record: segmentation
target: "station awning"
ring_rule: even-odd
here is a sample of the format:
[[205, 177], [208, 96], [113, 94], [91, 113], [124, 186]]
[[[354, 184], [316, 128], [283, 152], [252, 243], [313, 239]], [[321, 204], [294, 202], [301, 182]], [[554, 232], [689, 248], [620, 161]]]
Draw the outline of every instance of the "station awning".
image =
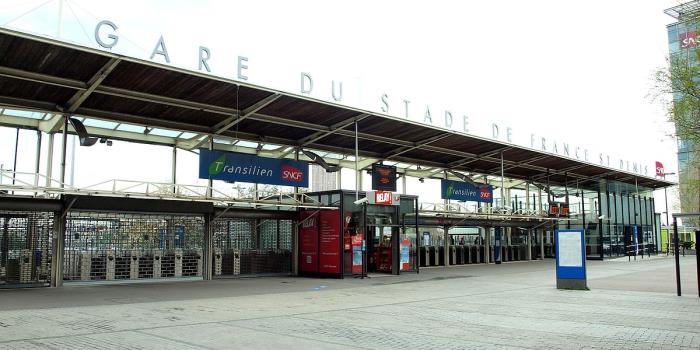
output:
[[[578, 181], [580, 186], [594, 186], [601, 177], [656, 189], [674, 184], [667, 181], [633, 174], [519, 146], [459, 133], [349, 107], [173, 67], [0, 28], [0, 106], [54, 113], [91, 117], [106, 121], [177, 130], [189, 136], [189, 147], [194, 148], [203, 145], [208, 134], [253, 142], [314, 149], [346, 155], [355, 154], [355, 122], [358, 121], [359, 153], [363, 157], [480, 174], [500, 176], [502, 153], [505, 177], [543, 183], [548, 176], [550, 184], [561, 185]], [[278, 156], [290, 156], [290, 147]]]

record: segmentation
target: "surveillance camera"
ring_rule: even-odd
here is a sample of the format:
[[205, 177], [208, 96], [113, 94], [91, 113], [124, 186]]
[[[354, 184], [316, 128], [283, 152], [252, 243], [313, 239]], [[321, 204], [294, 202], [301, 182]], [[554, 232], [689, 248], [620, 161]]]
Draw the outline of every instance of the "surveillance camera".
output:
[[602, 215], [597, 218], [600, 220], [606, 219], [604, 218], [607, 216], [604, 215]]
[[368, 201], [367, 197], [365, 197], [360, 199], [359, 199], [355, 201], [354, 202], [355, 205], [360, 205], [367, 202]]

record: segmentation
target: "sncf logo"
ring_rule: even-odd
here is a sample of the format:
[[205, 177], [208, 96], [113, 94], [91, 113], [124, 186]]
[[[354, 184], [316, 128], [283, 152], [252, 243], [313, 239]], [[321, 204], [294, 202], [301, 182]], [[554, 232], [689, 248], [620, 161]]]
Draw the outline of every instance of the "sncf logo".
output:
[[487, 199], [491, 198], [491, 193], [489, 190], [489, 188], [481, 188], [480, 191], [480, 198]]
[[287, 181], [296, 182], [303, 182], [304, 178], [304, 173], [299, 169], [295, 167], [288, 165], [282, 165], [281, 172], [282, 170], [282, 179]]

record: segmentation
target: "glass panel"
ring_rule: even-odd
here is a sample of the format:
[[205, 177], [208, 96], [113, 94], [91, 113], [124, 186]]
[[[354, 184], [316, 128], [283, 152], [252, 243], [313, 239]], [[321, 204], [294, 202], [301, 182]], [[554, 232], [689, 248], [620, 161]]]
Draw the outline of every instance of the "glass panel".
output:
[[85, 126], [92, 127], [108, 129], [115, 129], [118, 125], [118, 123], [113, 122], [86, 118], [83, 123]]
[[142, 133], [145, 131], [145, 127], [141, 126], [134, 125], [128, 124], [122, 124], [117, 127], [117, 130], [122, 131], [133, 132], [138, 133]]
[[179, 131], [168, 130], [164, 129], [154, 128], [149, 133], [149, 134], [158, 136], [171, 137], [176, 137], [182, 133]]

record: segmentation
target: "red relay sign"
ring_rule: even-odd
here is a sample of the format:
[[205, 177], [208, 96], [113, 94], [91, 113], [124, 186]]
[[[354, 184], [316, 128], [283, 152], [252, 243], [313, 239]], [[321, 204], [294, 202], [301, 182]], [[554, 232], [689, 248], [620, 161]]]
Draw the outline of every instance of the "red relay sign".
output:
[[377, 191], [374, 193], [375, 197], [375, 204], [392, 205], [393, 203], [393, 197], [391, 192]]

